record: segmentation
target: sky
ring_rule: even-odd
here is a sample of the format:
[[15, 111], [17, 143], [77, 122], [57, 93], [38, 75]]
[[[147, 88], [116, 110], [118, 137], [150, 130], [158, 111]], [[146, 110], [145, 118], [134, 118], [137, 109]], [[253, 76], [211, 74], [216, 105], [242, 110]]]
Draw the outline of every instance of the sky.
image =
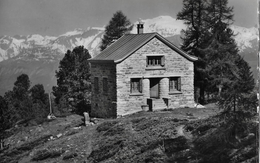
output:
[[[119, 10], [123, 12], [131, 22], [136, 22], [139, 18], [144, 19], [148, 19], [164, 15], [168, 15], [176, 18], [177, 13], [182, 9], [182, 0], [0, 0], [0, 36], [6, 35], [13, 36], [17, 34], [21, 35], [40, 34], [44, 36], [57, 36], [73, 30], [77, 28], [87, 29], [87, 27], [103, 27], [108, 24], [114, 13]], [[257, 0], [229, 0], [229, 6], [234, 6], [234, 24], [244, 27], [252, 27], [258, 24], [257, 17]]]

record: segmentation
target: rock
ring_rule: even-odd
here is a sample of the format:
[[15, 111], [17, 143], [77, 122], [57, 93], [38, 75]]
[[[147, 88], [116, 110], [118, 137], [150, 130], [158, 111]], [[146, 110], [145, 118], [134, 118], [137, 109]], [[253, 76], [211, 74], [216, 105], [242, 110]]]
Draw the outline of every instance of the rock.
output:
[[206, 107], [200, 104], [195, 104], [195, 108], [202, 109], [203, 109], [205, 108]]
[[63, 135], [61, 133], [57, 135], [57, 138], [59, 138]]
[[84, 114], [85, 122], [85, 124], [86, 126], [90, 124], [90, 118], [88, 113], [86, 112], [82, 113]]
[[81, 129], [81, 126], [77, 127], [72, 128], [76, 130], [78, 129]]

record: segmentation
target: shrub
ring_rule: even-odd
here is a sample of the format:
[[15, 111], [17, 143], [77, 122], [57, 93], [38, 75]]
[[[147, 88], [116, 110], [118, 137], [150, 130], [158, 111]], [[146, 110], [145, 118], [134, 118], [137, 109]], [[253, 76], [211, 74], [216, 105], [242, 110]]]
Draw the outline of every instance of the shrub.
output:
[[63, 160], [65, 160], [73, 158], [78, 156], [78, 154], [76, 153], [70, 153], [66, 154], [63, 158]]
[[48, 149], [44, 149], [42, 150], [38, 150], [34, 155], [32, 158], [32, 161], [35, 161], [44, 160], [48, 158], [52, 158], [59, 157], [62, 153], [66, 152], [64, 150], [60, 149], [54, 149], [50, 150]]
[[96, 150], [93, 150], [89, 156], [88, 158], [93, 160], [93, 162], [100, 162], [109, 158], [115, 155], [123, 146], [123, 140], [119, 140], [117, 141], [113, 144], [107, 145], [108, 146], [103, 146]]
[[106, 131], [113, 127], [114, 126], [119, 122], [116, 121], [107, 121], [109, 122], [104, 122], [97, 127], [97, 131], [99, 132]]

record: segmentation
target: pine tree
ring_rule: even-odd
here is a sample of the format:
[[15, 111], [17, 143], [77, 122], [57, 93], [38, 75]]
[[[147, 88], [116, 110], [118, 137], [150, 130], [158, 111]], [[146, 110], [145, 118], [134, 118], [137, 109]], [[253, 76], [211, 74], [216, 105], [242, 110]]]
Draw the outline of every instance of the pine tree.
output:
[[90, 66], [88, 60], [91, 57], [87, 49], [86, 49], [82, 46], [80, 46], [75, 48], [74, 47], [73, 51], [68, 50], [64, 57], [60, 62], [59, 69], [59, 71], [56, 71], [57, 82], [57, 86], [53, 86], [53, 93], [55, 97], [55, 102], [58, 103], [65, 98], [65, 102], [69, 103], [71, 105], [76, 109], [76, 108], [86, 104], [87, 103], [89, 103], [90, 97]]
[[219, 103], [221, 107], [227, 110], [231, 110], [236, 111], [238, 107], [242, 107], [245, 105], [254, 105], [252, 101], [248, 98], [251, 94], [255, 86], [253, 77], [247, 62], [239, 55], [239, 51], [235, 42], [234, 37], [234, 33], [229, 27], [233, 22], [233, 7], [227, 7], [228, 1], [226, 0], [212, 0], [208, 8], [207, 20], [209, 24], [210, 33], [212, 33], [211, 39], [209, 40], [205, 53], [207, 53], [207, 61], [208, 63], [205, 70], [208, 75], [208, 80], [210, 84], [207, 91], [216, 92], [216, 87], [218, 90], [219, 96]]
[[[6, 92], [3, 98], [0, 95], [0, 111], [1, 115], [0, 118], [0, 122], [4, 124], [5, 129], [13, 126], [17, 121], [22, 120], [32, 120], [37, 123], [38, 122], [42, 122], [43, 118], [45, 120], [48, 113], [48, 107], [47, 96], [45, 92], [44, 88], [42, 84], [37, 84], [30, 89], [29, 89], [31, 84], [30, 80], [27, 74], [23, 74], [19, 76], [18, 75], [17, 79], [14, 84], [13, 90], [10, 90]], [[0, 129], [1, 131], [1, 126]]]
[[257, 104], [256, 93], [254, 92], [255, 84], [252, 72], [248, 63], [240, 56], [239, 55], [236, 61], [236, 66], [237, 66], [239, 70], [238, 73], [238, 77], [236, 81], [235, 83], [234, 81], [234, 86], [232, 87], [233, 93], [230, 93], [229, 96], [233, 96], [233, 108], [235, 112], [238, 109], [243, 109], [243, 110], [247, 109], [247, 111], [251, 111], [252, 113], [252, 108], [254, 111], [257, 106]]
[[14, 84], [13, 90], [5, 93], [4, 98], [7, 104], [8, 109], [5, 116], [9, 118], [7, 120], [6, 118], [8, 124], [12, 125], [19, 120], [26, 119], [28, 120], [29, 119], [33, 118], [33, 110], [32, 103], [30, 97], [29, 91], [30, 83], [31, 83], [27, 74], [23, 74], [19, 76], [18, 75], [17, 79]]
[[127, 32], [132, 30], [133, 26], [129, 20], [127, 18], [122, 12], [123, 11], [117, 11], [113, 16], [109, 22], [109, 23], [105, 28], [105, 33], [102, 39], [102, 44], [101, 42], [100, 50], [102, 51], [107, 48], [107, 47], [118, 39], [122, 36]]
[[184, 37], [182, 37], [183, 44], [182, 44], [181, 48], [192, 55], [199, 57], [200, 57], [200, 55], [198, 51], [198, 47], [201, 47], [203, 43], [203, 39], [204, 25], [204, 17], [206, 9], [205, 1], [203, 0], [183, 0], [183, 9], [177, 15], [177, 19], [182, 20], [183, 20], [185, 25], [187, 25], [187, 29], [183, 31], [184, 33]]
[[[188, 28], [184, 31], [184, 35], [182, 48], [189, 53], [198, 57], [199, 61], [195, 65], [195, 86], [200, 87], [200, 94], [203, 103], [204, 89], [209, 93], [214, 94], [220, 97], [233, 108], [236, 106], [237, 94], [245, 93], [247, 89], [251, 92], [254, 84], [250, 75], [250, 71], [245, 63], [246, 63], [239, 55], [237, 46], [234, 39], [234, 34], [230, 27], [233, 22], [233, 7], [228, 7], [228, 0], [212, 0], [208, 1], [196, 0], [197, 1], [189, 0], [184, 0], [183, 2], [184, 6], [182, 11], [178, 14], [177, 18], [183, 20]], [[246, 82], [243, 81], [242, 78], [247, 78], [247, 82], [249, 82], [250, 88], [246, 88], [242, 90]], [[240, 72], [248, 73], [243, 77]], [[244, 66], [239, 66], [238, 62]]]
[[27, 92], [29, 90], [30, 86], [31, 83], [27, 74], [21, 74], [21, 75], [17, 77], [17, 80], [14, 84], [15, 87], [21, 87], [25, 89]]
[[44, 86], [41, 84], [37, 84], [33, 86], [29, 91], [31, 95], [30, 95], [33, 102], [33, 103], [37, 103], [39, 102], [44, 104], [48, 104], [48, 95], [49, 94], [45, 93]]
[[[204, 92], [206, 81], [203, 79], [205, 79], [205, 75], [204, 71], [206, 62], [204, 58], [205, 56], [200, 51], [201, 48], [204, 48], [205, 40], [207, 40], [207, 33], [205, 21], [206, 9], [207, 6], [206, 1], [202, 0], [183, 0], [183, 9], [177, 15], [177, 19], [182, 20], [183, 20], [186, 25], [187, 25], [187, 29], [183, 31], [184, 35], [182, 38], [183, 43], [182, 44], [181, 48], [188, 53], [197, 57], [199, 61], [195, 62], [195, 84], [195, 89], [199, 88], [200, 92], [200, 97], [199, 101], [200, 103], [204, 103]], [[198, 96], [197, 93], [196, 96]]]
[[7, 104], [5, 100], [1, 95], [0, 98], [0, 125], [1, 123], [0, 128], [0, 132], [3, 132], [1, 131], [9, 127], [9, 124], [7, 122], [8, 117], [6, 116], [7, 110], [8, 112]]

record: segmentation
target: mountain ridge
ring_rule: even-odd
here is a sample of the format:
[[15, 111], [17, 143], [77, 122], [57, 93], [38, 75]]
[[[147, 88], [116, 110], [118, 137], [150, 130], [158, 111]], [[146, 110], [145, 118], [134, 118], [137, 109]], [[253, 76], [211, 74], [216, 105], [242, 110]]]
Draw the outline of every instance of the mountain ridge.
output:
[[[21, 35], [9, 36], [0, 36], [0, 61], [6, 60], [14, 57], [20, 54], [23, 49], [30, 48], [36, 46], [40, 46], [51, 47], [52, 50], [57, 50], [56, 54], [61, 55], [65, 53], [68, 49], [72, 50], [76, 46], [82, 45], [89, 50], [92, 56], [95, 56], [99, 51], [97, 46], [100, 42], [104, 32], [104, 27], [88, 27], [86, 30], [79, 28], [74, 29], [73, 31], [69, 31], [64, 34], [57, 36], [42, 36], [38, 34], [34, 34], [26, 36]], [[177, 20], [169, 16], [161, 16], [151, 19], [142, 20], [144, 23], [144, 32], [157, 32], [165, 37], [171, 37], [175, 35], [180, 35], [182, 29], [185, 29], [185, 25], [182, 20]], [[257, 27], [246, 28], [233, 25], [231, 28], [237, 36], [234, 37], [236, 41], [240, 51], [243, 52], [247, 47], [252, 48], [251, 40], [257, 39], [258, 31]], [[130, 33], [136, 33], [135, 27]], [[133, 24], [137, 25], [137, 21]]]
[[[63, 57], [67, 50], [71, 50], [77, 46], [83, 45], [88, 50], [92, 57], [97, 55], [99, 52], [99, 46], [104, 33], [104, 27], [88, 27], [86, 30], [77, 28], [72, 31], [69, 31], [56, 37], [54, 36], [43, 36], [38, 34], [34, 34], [25, 36], [21, 35], [7, 36], [0, 36], [0, 95], [2, 95], [8, 90], [12, 89], [13, 84], [17, 77], [22, 73], [31, 74], [32, 85], [37, 84], [42, 81], [37, 79], [44, 79], [44, 82], [45, 89], [50, 92], [53, 85], [56, 85], [55, 77], [51, 77], [49, 74], [55, 75], [55, 72], [58, 68], [59, 62]], [[167, 38], [176, 45], [180, 46], [181, 42], [180, 38], [182, 29], [185, 29], [185, 25], [182, 20], [177, 20], [169, 16], [160, 16], [155, 18], [142, 20], [144, 23], [144, 33], [156, 32]], [[236, 35], [235, 37], [240, 53], [251, 66], [255, 76], [256, 76], [257, 54], [258, 45], [257, 44], [258, 29], [256, 27], [248, 28], [236, 26], [231, 26], [231, 27]], [[134, 34], [138, 31], [134, 28], [130, 33]], [[138, 22], [133, 23], [135, 27]], [[44, 77], [48, 77], [47, 81]], [[35, 71], [36, 68], [40, 71]]]

